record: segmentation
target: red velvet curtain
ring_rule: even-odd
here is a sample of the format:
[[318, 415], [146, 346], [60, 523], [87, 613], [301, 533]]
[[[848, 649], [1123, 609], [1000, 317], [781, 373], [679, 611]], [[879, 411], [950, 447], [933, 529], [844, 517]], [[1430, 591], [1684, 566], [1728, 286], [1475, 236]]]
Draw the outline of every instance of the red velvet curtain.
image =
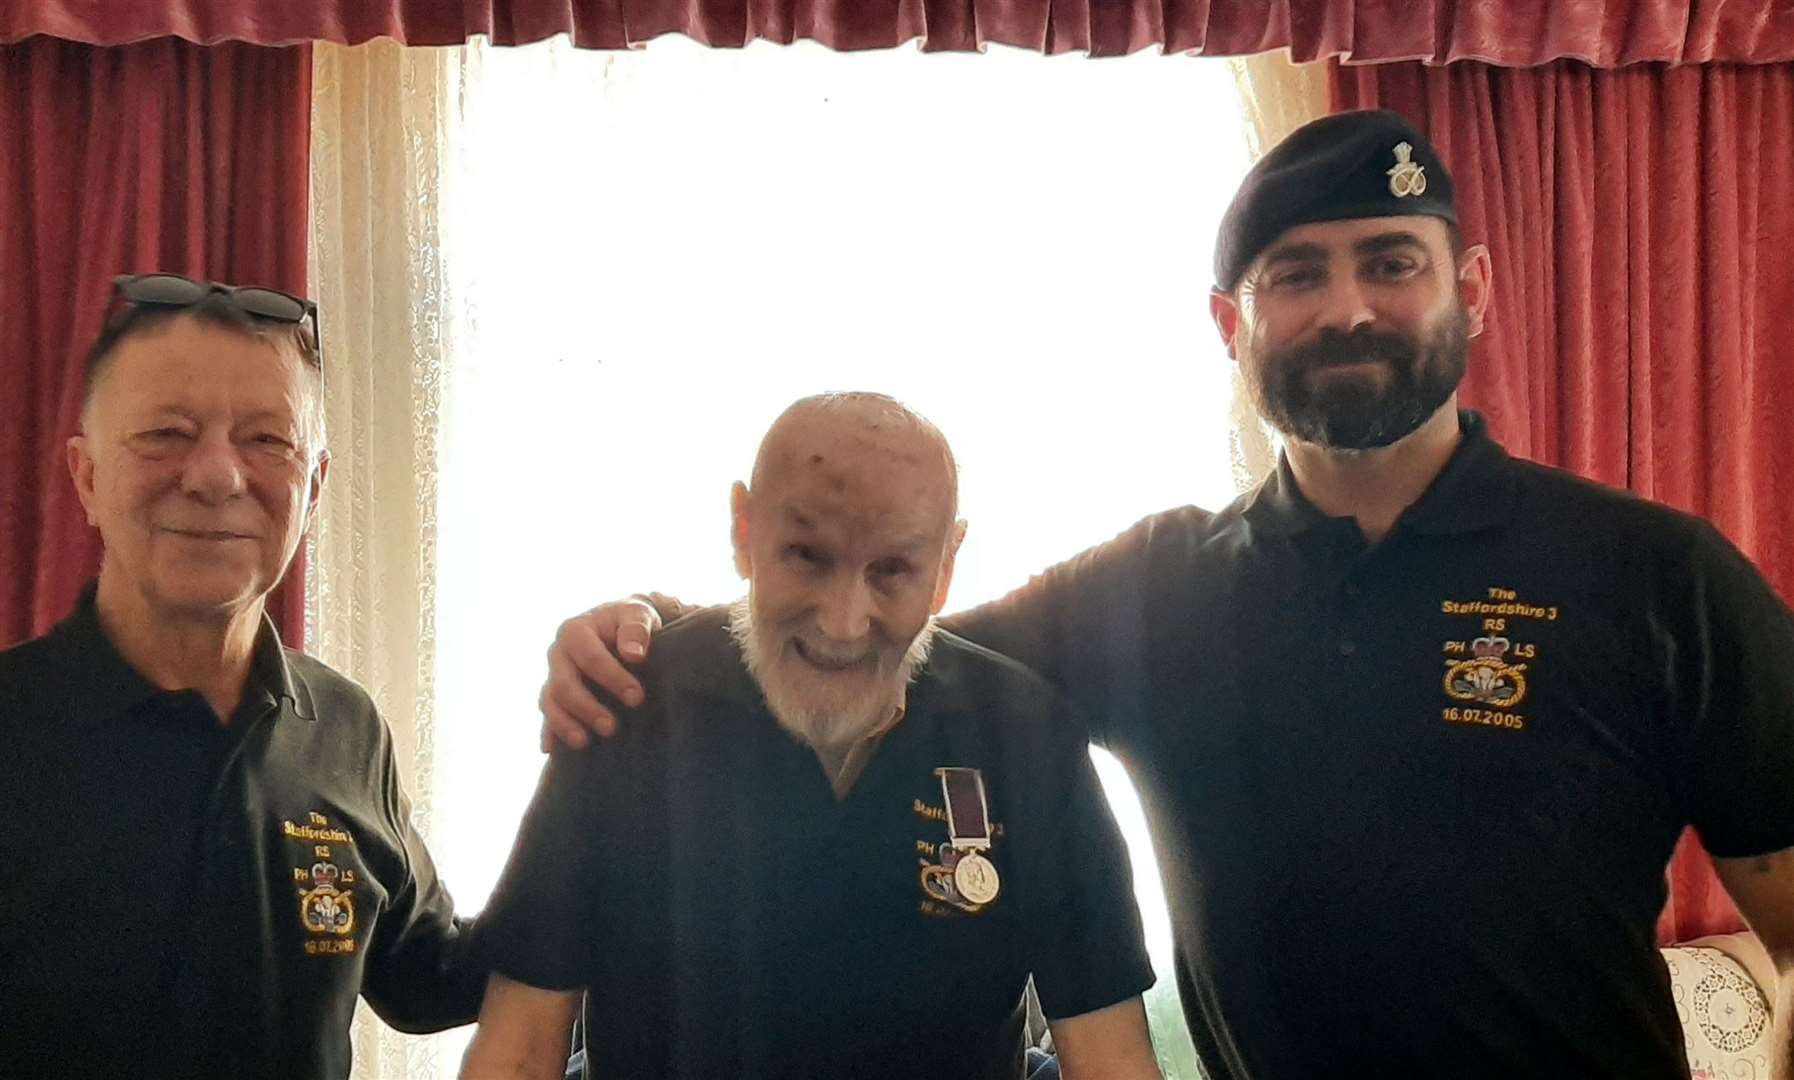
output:
[[1423, 59], [1439, 63], [1470, 58], [1510, 66], [1530, 66], [1569, 56], [1608, 68], [1638, 62], [1768, 62], [1794, 59], [1794, 8], [1784, 0], [1206, 0], [306, 0], [0, 0], [0, 42], [41, 34], [97, 44], [118, 44], [168, 35], [204, 43], [231, 40], [276, 45], [317, 40], [354, 44], [384, 35], [414, 45], [459, 44], [472, 34], [487, 34], [498, 44], [521, 44], [566, 32], [581, 47], [626, 48], [674, 31], [713, 46], [740, 46], [758, 38], [785, 43], [808, 38], [838, 49], [887, 48], [918, 38], [927, 50], [968, 51], [995, 42], [1043, 51], [1117, 55], [1155, 46], [1172, 51], [1238, 56], [1288, 46], [1298, 61], [1342, 54], [1358, 62]]
[[[1651, 64], [1607, 72], [1565, 61], [1524, 71], [1467, 63], [1438, 68], [1409, 64], [1333, 68], [1335, 107], [1390, 107], [1422, 125], [1453, 167], [1466, 239], [1488, 242], [1495, 263], [1490, 331], [1479, 342], [1464, 393], [1512, 450], [1711, 519], [1750, 555], [1785, 598], [1794, 599], [1794, 378], [1786, 354], [1794, 334], [1794, 65], [1666, 67]], [[1741, 923], [1692, 835], [1671, 866], [1671, 897], [1659, 931], [1676, 940], [1737, 929]]]
[[[0, 647], [40, 633], [69, 612], [80, 588], [97, 570], [98, 535], [87, 526], [64, 465], [63, 444], [77, 426], [85, 353], [105, 314], [114, 274], [158, 269], [241, 283], [262, 283], [303, 294], [306, 281], [310, 75], [310, 48], [200, 47], [173, 38], [107, 49], [37, 38], [0, 48], [0, 403]], [[284, 638], [297, 647], [303, 639], [302, 574], [296, 567], [272, 606]]]

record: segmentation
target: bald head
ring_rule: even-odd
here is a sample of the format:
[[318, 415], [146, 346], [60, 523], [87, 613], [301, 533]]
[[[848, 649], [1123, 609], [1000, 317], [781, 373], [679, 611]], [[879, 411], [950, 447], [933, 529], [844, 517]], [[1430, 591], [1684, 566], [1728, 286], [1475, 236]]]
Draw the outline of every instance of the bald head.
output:
[[803, 398], [786, 409], [763, 437], [754, 465], [749, 486], [755, 491], [795, 484], [817, 487], [845, 498], [870, 498], [876, 502], [889, 502], [890, 486], [897, 483], [907, 497], [939, 505], [942, 520], [951, 521], [957, 514], [957, 465], [945, 437], [932, 423], [889, 396], [867, 392], [838, 392]]

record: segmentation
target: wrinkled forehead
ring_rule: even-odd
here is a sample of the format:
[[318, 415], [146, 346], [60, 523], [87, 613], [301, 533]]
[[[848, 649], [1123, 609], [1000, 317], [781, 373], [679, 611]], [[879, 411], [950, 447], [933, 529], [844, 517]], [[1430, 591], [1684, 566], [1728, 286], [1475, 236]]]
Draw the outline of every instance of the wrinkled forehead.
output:
[[841, 527], [881, 536], [945, 536], [953, 515], [950, 465], [940, 444], [919, 432], [849, 417], [802, 418], [775, 431], [763, 449], [755, 471], [755, 494], [768, 507], [778, 506], [815, 527]]
[[305, 362], [296, 350], [275, 336], [250, 333], [183, 318], [121, 341], [107, 358], [92, 390], [95, 401], [114, 399], [136, 406], [170, 406], [231, 403], [292, 407], [307, 392]]

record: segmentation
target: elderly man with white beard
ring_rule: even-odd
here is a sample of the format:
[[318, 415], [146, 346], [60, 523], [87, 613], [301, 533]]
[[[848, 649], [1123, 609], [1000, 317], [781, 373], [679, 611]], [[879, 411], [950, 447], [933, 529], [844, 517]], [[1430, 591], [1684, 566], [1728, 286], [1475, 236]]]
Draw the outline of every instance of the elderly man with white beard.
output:
[[764, 437], [750, 480], [732, 491], [732, 543], [749, 595], [732, 607], [701, 610], [666, 628], [644, 673], [648, 699], [616, 739], [551, 760], [479, 934], [494, 970], [465, 1077], [559, 1077], [583, 992], [585, 1047], [593, 1074], [609, 1077], [1021, 1077], [1025, 987], [1032, 974], [1066, 1078], [1158, 1077], [1139, 994], [1151, 983], [1124, 847], [1089, 762], [1084, 731], [1063, 700], [1024, 667], [936, 628], [963, 533], [952, 452], [935, 427], [885, 396], [837, 393], [796, 402]]

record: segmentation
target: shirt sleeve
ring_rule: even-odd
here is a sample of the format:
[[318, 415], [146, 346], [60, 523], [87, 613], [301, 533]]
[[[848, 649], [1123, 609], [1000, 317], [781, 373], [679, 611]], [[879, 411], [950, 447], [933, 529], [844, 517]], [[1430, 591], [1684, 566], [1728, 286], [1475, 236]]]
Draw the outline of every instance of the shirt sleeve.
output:
[[1035, 894], [1041, 906], [1027, 917], [1035, 933], [1032, 963], [1034, 981], [1044, 1015], [1050, 1020], [1080, 1015], [1139, 996], [1156, 981], [1145, 946], [1127, 849], [1091, 761], [1088, 748], [1069, 721], [1062, 737], [1054, 739], [1053, 759], [1041, 779], [1065, 777], [1065, 788], [1043, 791], [1042, 814], [1048, 828], [1032, 839], [1032, 855], [1043, 886]]
[[1687, 818], [1700, 834], [1704, 846], [1715, 857], [1734, 858], [1765, 854], [1794, 846], [1794, 615], [1747, 559], [1713, 528], [1701, 525], [1687, 582], [1685, 629], [1673, 649], [1680, 735], [1682, 797]]
[[382, 798], [384, 810], [404, 864], [404, 876], [389, 896], [376, 924], [362, 991], [371, 1006], [391, 1027], [409, 1033], [425, 1033], [472, 1022], [477, 1015], [487, 975], [469, 948], [469, 921], [456, 916], [452, 897], [439, 878], [426, 846], [411, 821], [411, 805], [403, 790], [389, 740], [382, 743]]
[[1148, 517], [1113, 539], [1050, 568], [1010, 594], [943, 621], [947, 629], [1016, 660], [1039, 674], [1077, 705], [1090, 725], [1090, 738], [1103, 745], [1114, 743], [1117, 730], [1139, 724], [1150, 707], [1151, 688], [1157, 684], [1149, 636], [1156, 605], [1165, 602], [1166, 575], [1185, 574], [1193, 563], [1184, 549], [1209, 513], [1193, 508]]
[[602, 743], [585, 750], [559, 752], [550, 757], [520, 828], [505, 870], [475, 929], [479, 955], [493, 971], [523, 983], [547, 990], [571, 990], [583, 987], [592, 969], [592, 929], [598, 916], [594, 874], [603, 873], [603, 827], [609, 820], [597, 797], [601, 758], [613, 754], [615, 748]]

